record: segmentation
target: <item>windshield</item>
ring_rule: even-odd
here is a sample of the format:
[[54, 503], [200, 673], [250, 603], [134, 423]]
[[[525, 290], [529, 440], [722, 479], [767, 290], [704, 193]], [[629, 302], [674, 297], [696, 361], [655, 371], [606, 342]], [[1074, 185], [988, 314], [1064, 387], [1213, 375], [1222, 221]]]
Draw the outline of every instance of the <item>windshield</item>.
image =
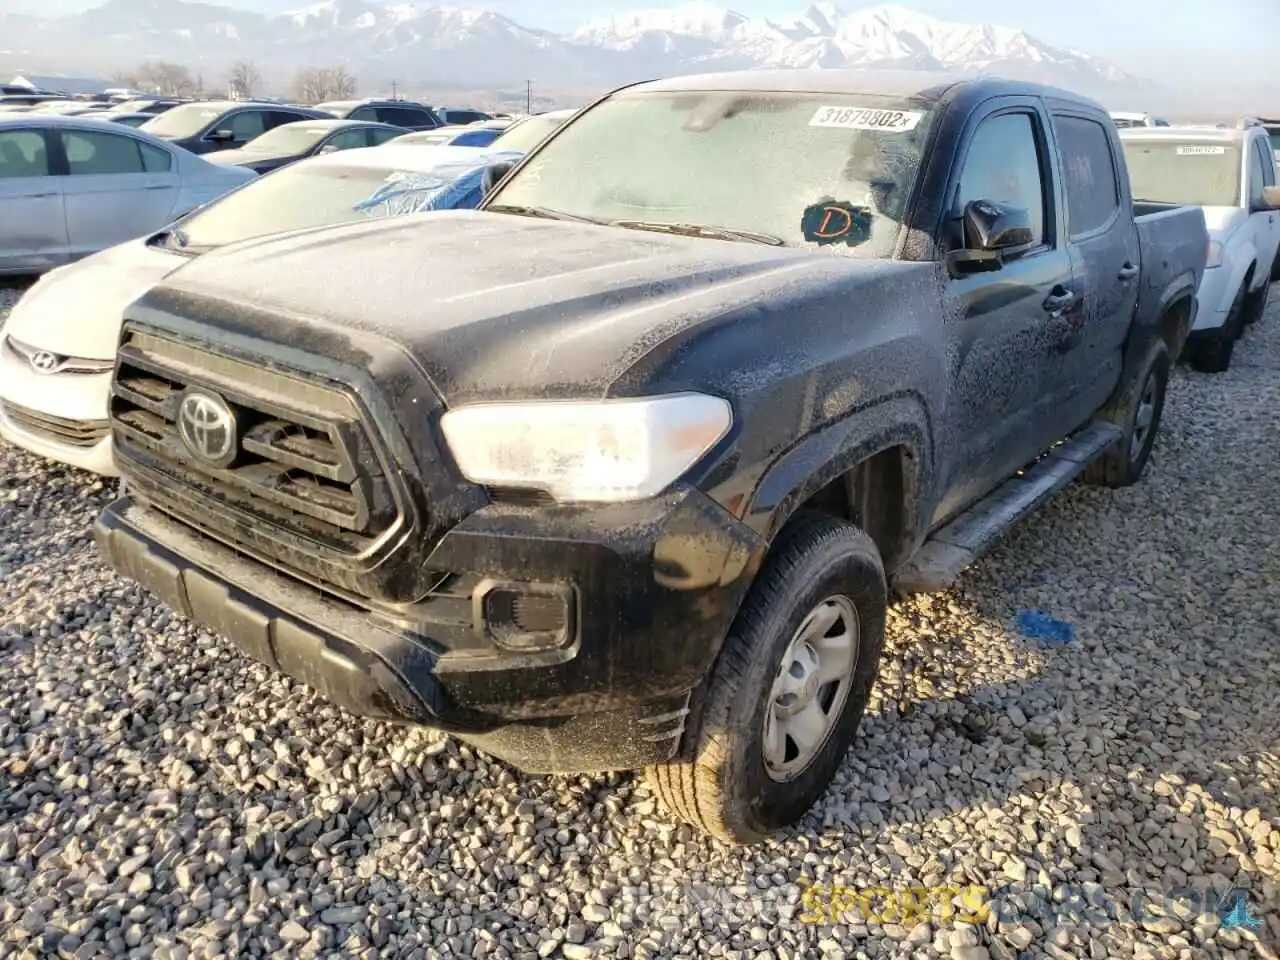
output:
[[1126, 140], [1123, 145], [1134, 199], [1140, 201], [1219, 207], [1238, 206], [1240, 199], [1241, 155], [1238, 146], [1228, 143], [1182, 142], [1163, 140]]
[[246, 147], [250, 150], [277, 153], [281, 155], [290, 155], [300, 153], [310, 149], [322, 139], [333, 132], [332, 128], [320, 127], [305, 123], [284, 124], [255, 138]]
[[433, 132], [421, 132], [408, 134], [395, 138], [395, 144], [400, 145], [409, 145], [418, 144], [437, 145], [446, 144], [457, 136], [457, 132], [439, 133]]
[[323, 165], [313, 167], [308, 161], [282, 169], [252, 182], [177, 223], [187, 250], [198, 252], [259, 236], [321, 226], [403, 214], [438, 206], [444, 208], [460, 205], [453, 193], [444, 189], [472, 172], [477, 192], [483, 165], [471, 159], [464, 169], [456, 166], [427, 172]]
[[142, 127], [145, 131], [161, 138], [180, 139], [195, 135], [224, 113], [226, 109], [198, 103], [194, 103], [175, 107], [157, 116]]
[[151, 106], [155, 101], [148, 99], [135, 99], [116, 103], [111, 105], [110, 111], [115, 113], [144, 112], [146, 108]]
[[528, 152], [565, 121], [566, 118], [553, 118], [533, 116], [513, 124], [498, 136], [491, 144], [494, 148], [514, 150]]
[[486, 206], [532, 207], [605, 222], [640, 221], [647, 227], [679, 225], [750, 232], [812, 249], [823, 247], [856, 257], [891, 258], [917, 174], [931, 115], [913, 102], [876, 96], [797, 93], [622, 93], [590, 109], [523, 166]]
[[1280, 159], [1280, 127], [1273, 128], [1269, 127], [1267, 129], [1271, 146], [1275, 155]]

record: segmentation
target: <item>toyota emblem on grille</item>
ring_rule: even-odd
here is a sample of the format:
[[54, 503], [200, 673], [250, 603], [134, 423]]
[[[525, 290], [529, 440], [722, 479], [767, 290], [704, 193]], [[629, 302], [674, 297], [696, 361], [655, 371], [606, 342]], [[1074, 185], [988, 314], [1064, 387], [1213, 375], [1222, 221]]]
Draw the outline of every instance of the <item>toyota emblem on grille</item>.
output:
[[186, 393], [180, 403], [177, 418], [178, 432], [185, 446], [196, 456], [217, 466], [226, 466], [236, 456], [238, 443], [236, 416], [231, 408], [221, 397], [209, 392], [191, 390]]
[[37, 351], [29, 356], [29, 361], [34, 370], [39, 373], [48, 374], [55, 372], [61, 364], [62, 358], [50, 351]]

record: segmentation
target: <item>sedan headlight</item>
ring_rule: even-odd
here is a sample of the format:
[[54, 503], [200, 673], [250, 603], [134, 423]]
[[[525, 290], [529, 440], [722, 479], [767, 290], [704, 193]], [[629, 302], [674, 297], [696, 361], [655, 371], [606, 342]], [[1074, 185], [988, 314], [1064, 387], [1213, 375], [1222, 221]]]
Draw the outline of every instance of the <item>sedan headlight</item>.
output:
[[1206, 269], [1219, 267], [1222, 265], [1223, 251], [1223, 244], [1217, 241], [1210, 241], [1208, 245], [1206, 267]]
[[659, 494], [694, 465], [727, 434], [732, 424], [732, 407], [723, 399], [694, 392], [648, 398], [479, 404], [450, 409], [441, 420], [444, 437], [462, 473], [473, 483], [491, 486], [542, 489], [559, 501], [617, 502], [644, 499]]

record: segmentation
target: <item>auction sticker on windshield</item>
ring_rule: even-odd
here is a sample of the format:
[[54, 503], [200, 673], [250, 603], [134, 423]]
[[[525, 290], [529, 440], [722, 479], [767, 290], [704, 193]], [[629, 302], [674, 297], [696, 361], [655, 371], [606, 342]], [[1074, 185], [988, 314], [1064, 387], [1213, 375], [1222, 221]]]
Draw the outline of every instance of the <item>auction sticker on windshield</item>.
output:
[[902, 132], [914, 129], [925, 115], [922, 111], [914, 111], [828, 106], [820, 106], [809, 122], [809, 126], [893, 132]]
[[1179, 146], [1177, 149], [1177, 155], [1182, 156], [1216, 156], [1225, 155], [1226, 151], [1226, 146]]

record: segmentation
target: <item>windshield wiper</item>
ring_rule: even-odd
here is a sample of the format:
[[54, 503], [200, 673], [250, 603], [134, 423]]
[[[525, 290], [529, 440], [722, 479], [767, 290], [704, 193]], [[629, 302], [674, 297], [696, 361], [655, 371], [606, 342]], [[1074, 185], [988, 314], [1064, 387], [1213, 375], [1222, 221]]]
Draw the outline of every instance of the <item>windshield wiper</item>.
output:
[[624, 228], [669, 233], [679, 235], [750, 242], [776, 246], [785, 245], [785, 240], [770, 234], [733, 228], [689, 223], [675, 223], [652, 221], [628, 220], [614, 220], [610, 225]]
[[600, 220], [537, 206], [511, 205], [498, 204], [484, 208], [489, 211], [508, 213], [520, 215], [578, 222], [600, 224]]

